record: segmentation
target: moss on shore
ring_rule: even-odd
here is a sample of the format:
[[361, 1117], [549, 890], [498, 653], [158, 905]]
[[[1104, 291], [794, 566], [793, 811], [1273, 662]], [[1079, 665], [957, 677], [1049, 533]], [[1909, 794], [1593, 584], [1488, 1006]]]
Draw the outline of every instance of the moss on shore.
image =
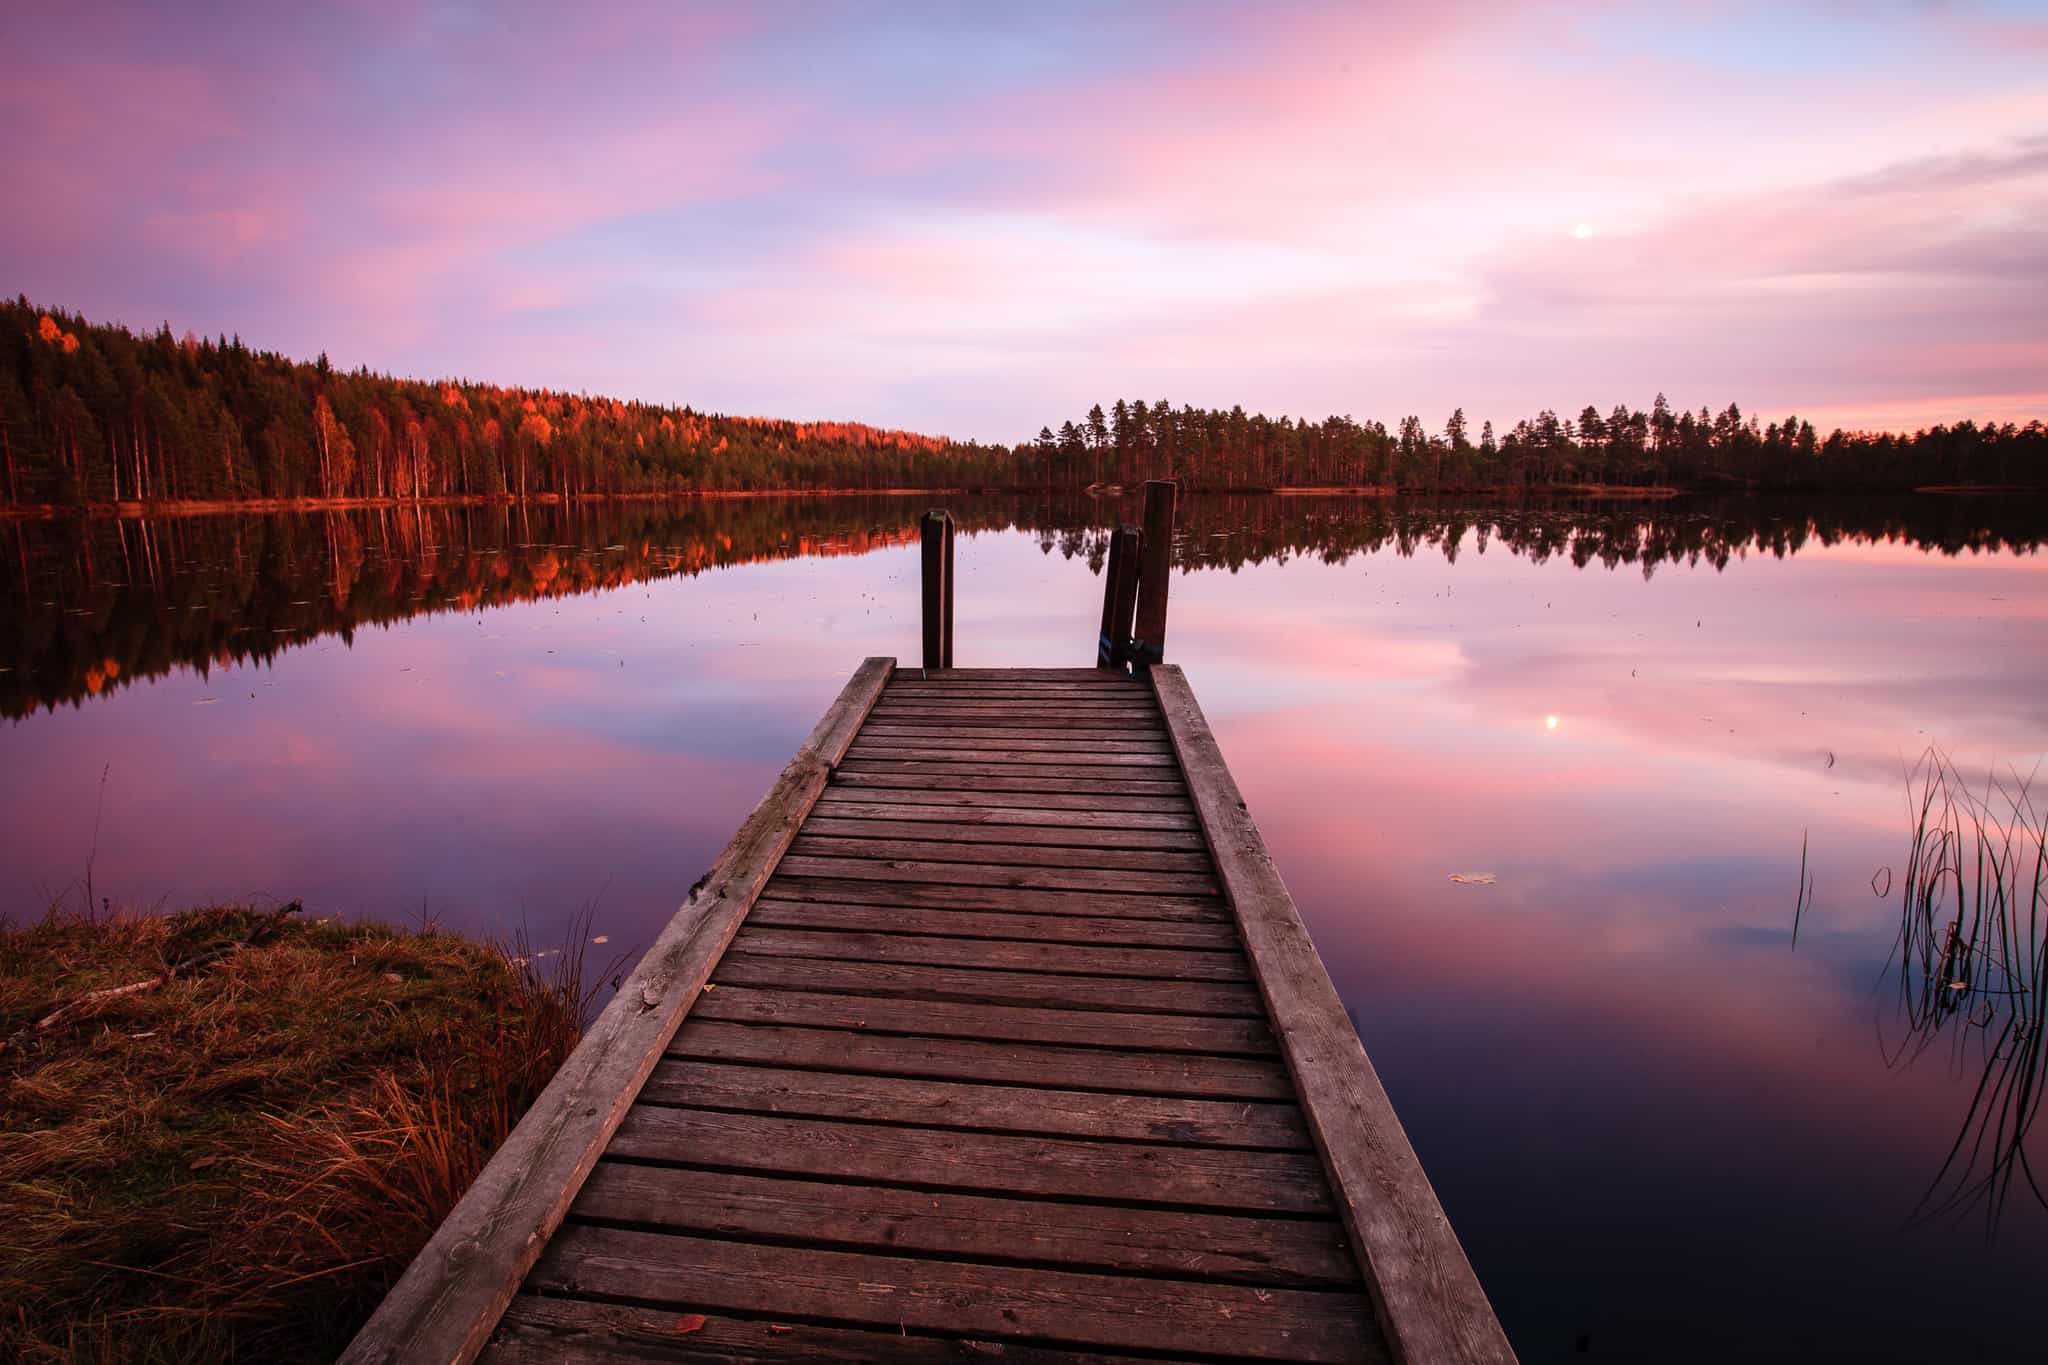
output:
[[576, 1042], [577, 985], [543, 980], [493, 947], [456, 937], [230, 906], [166, 916], [62, 917], [0, 931], [0, 1299], [0, 1358], [26, 1360], [328, 1360], [339, 1351]]

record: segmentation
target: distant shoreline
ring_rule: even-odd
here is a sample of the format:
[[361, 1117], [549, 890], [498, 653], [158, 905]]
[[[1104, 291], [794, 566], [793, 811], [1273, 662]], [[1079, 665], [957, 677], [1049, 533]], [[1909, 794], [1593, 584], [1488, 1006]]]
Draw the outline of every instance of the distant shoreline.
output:
[[[589, 495], [569, 499], [552, 492], [519, 497], [507, 495], [447, 495], [418, 498], [284, 498], [97, 502], [79, 506], [32, 504], [0, 506], [0, 520], [41, 521], [264, 514], [454, 507], [558, 506], [568, 503], [600, 503], [838, 497], [975, 496], [1069, 494], [1095, 498], [1124, 495], [1139, 485], [1098, 484], [1080, 488], [981, 486], [655, 491]], [[2048, 487], [2020, 484], [1962, 484], [1926, 485], [1903, 489], [1689, 489], [1666, 485], [1565, 484], [1530, 486], [1498, 485], [1395, 488], [1383, 485], [1292, 485], [1273, 487], [1220, 487], [1189, 490], [1191, 496], [1479, 497], [1514, 500], [1559, 497], [1628, 500], [1667, 500], [1689, 496], [1882, 494], [1887, 496], [1932, 495], [2048, 494]]]

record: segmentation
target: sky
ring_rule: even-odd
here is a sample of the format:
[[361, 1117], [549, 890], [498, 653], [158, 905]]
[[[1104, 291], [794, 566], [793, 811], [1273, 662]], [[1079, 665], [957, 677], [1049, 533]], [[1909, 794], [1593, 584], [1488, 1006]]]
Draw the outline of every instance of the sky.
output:
[[2048, 3], [1149, 5], [442, 5], [368, 0], [332, 6], [7, 6], [0, 27], [11, 75], [0, 86], [0, 290], [131, 326], [237, 334], [253, 346], [421, 378], [457, 376], [792, 418], [845, 419], [1008, 443], [1119, 396], [1320, 417], [1518, 420], [1543, 407], [1709, 405], [1861, 428], [2048, 416]]

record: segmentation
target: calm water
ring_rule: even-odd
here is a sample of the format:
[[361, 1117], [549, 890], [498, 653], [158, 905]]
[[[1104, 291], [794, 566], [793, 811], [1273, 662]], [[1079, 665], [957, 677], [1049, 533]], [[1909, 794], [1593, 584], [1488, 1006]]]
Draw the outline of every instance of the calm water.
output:
[[[2023, 1187], [1991, 1236], [1982, 1211], [1910, 1225], [1907, 1217], [1954, 1142], [1980, 1072], [1938, 1046], [1914, 1066], [1886, 1065], [1898, 1031], [1887, 967], [1898, 919], [1869, 883], [1907, 850], [1904, 765], [1937, 742], [1969, 773], [2048, 756], [2047, 509], [1996, 501], [1430, 509], [1336, 499], [1237, 499], [1184, 508], [1167, 653], [1185, 666], [1428, 1171], [1524, 1359], [2036, 1359], [2048, 1334], [2048, 1214]], [[556, 941], [584, 902], [614, 949], [649, 939], [864, 655], [917, 656], [915, 500], [837, 499], [129, 523], [0, 527], [0, 912], [34, 915], [85, 874], [118, 905], [297, 896], [315, 913], [438, 918], [448, 927]], [[957, 661], [967, 665], [1088, 663], [1098, 612], [1106, 506], [951, 499], [960, 518]], [[1803, 831], [1816, 884], [1795, 951], [1789, 937]]]

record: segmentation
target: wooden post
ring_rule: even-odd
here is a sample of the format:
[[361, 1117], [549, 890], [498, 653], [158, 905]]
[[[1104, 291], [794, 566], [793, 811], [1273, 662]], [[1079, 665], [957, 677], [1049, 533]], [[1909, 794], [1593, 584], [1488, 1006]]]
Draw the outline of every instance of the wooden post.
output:
[[953, 659], [953, 548], [954, 522], [945, 509], [932, 509], [922, 516], [922, 662], [926, 670], [951, 668]]
[[1171, 555], [1177, 485], [1171, 480], [1149, 480], [1145, 485], [1142, 563], [1139, 578], [1133, 662], [1141, 668], [1162, 662], [1171, 572]]
[[1135, 526], [1124, 524], [1113, 533], [1105, 576], [1103, 618], [1098, 640], [1097, 668], [1122, 670], [1128, 660], [1138, 580], [1141, 533]]

